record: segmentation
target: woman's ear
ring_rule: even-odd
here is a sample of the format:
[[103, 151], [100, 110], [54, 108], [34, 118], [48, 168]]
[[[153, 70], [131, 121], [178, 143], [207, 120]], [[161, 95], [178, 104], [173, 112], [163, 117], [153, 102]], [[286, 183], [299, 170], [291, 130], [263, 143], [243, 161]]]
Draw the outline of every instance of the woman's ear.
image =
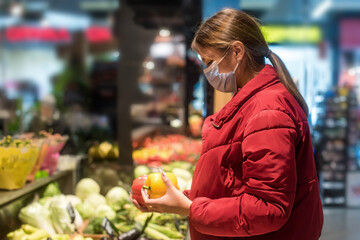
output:
[[239, 41], [235, 41], [234, 43], [233, 41], [233, 46], [234, 54], [236, 58], [237, 62], [239, 62], [243, 59], [245, 52], [245, 48], [243, 43]]

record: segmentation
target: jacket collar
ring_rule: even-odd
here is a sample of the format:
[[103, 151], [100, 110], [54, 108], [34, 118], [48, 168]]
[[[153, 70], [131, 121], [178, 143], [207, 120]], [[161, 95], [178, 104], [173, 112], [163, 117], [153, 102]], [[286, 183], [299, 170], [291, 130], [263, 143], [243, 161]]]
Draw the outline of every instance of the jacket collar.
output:
[[212, 123], [214, 127], [219, 128], [221, 127], [221, 125], [234, 115], [241, 106], [250, 98], [255, 94], [260, 91], [280, 81], [277, 73], [273, 66], [266, 64], [257, 76], [252, 79], [241, 88], [239, 88], [238, 92], [234, 94], [231, 100], [217, 113], [215, 118]]

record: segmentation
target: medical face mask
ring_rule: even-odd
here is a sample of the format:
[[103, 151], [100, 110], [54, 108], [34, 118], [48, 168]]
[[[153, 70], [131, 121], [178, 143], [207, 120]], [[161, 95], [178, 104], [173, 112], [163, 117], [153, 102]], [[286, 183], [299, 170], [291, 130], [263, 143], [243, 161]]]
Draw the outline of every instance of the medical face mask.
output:
[[209, 83], [217, 90], [223, 92], [231, 92], [233, 93], [237, 91], [237, 87], [236, 78], [235, 72], [239, 64], [240, 63], [238, 63], [233, 71], [226, 73], [219, 73], [218, 68], [218, 64], [225, 58], [228, 53], [228, 50], [223, 57], [222, 57], [218, 63], [217, 64], [214, 60], [213, 62], [210, 66], [205, 69], [204, 68], [204, 73]]

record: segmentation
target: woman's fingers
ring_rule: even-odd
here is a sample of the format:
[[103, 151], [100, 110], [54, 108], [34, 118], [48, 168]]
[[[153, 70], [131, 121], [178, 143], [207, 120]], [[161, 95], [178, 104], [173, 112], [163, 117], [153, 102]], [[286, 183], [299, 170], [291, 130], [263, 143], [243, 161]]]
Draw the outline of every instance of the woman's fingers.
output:
[[173, 188], [174, 188], [174, 186], [171, 181], [169, 177], [166, 174], [160, 167], [159, 170], [161, 173], [162, 179], [166, 187], [167, 191]]
[[149, 199], [149, 194], [148, 196], [147, 190], [143, 189], [141, 189], [141, 194], [145, 203], [146, 204]]
[[132, 195], [130, 195], [130, 199], [132, 202], [140, 211], [145, 212], [149, 212], [149, 209], [146, 207], [141, 206], [136, 200], [132, 198]]
[[150, 211], [158, 212], [162, 212], [160, 208], [161, 202], [159, 202], [159, 198], [157, 199], [150, 199], [148, 195], [146, 190], [144, 189], [142, 189], [141, 192], [143, 198], [146, 206]]

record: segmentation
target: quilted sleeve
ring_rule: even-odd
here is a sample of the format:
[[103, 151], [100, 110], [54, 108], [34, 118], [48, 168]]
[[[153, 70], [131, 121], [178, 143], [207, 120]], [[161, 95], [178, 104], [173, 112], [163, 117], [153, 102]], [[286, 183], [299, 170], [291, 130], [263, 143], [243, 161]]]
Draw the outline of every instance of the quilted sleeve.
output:
[[244, 138], [242, 143], [243, 173], [243, 182], [245, 186], [244, 193], [236, 197], [215, 199], [201, 198], [194, 199], [190, 209], [190, 221], [193, 227], [198, 231], [204, 234], [210, 235], [232, 237], [241, 237], [259, 235], [279, 230], [288, 220], [294, 203], [297, 179], [296, 170], [295, 151], [296, 145], [297, 133], [295, 125], [291, 118], [285, 113], [277, 110], [263, 110], [251, 118], [247, 124], [244, 133]]

